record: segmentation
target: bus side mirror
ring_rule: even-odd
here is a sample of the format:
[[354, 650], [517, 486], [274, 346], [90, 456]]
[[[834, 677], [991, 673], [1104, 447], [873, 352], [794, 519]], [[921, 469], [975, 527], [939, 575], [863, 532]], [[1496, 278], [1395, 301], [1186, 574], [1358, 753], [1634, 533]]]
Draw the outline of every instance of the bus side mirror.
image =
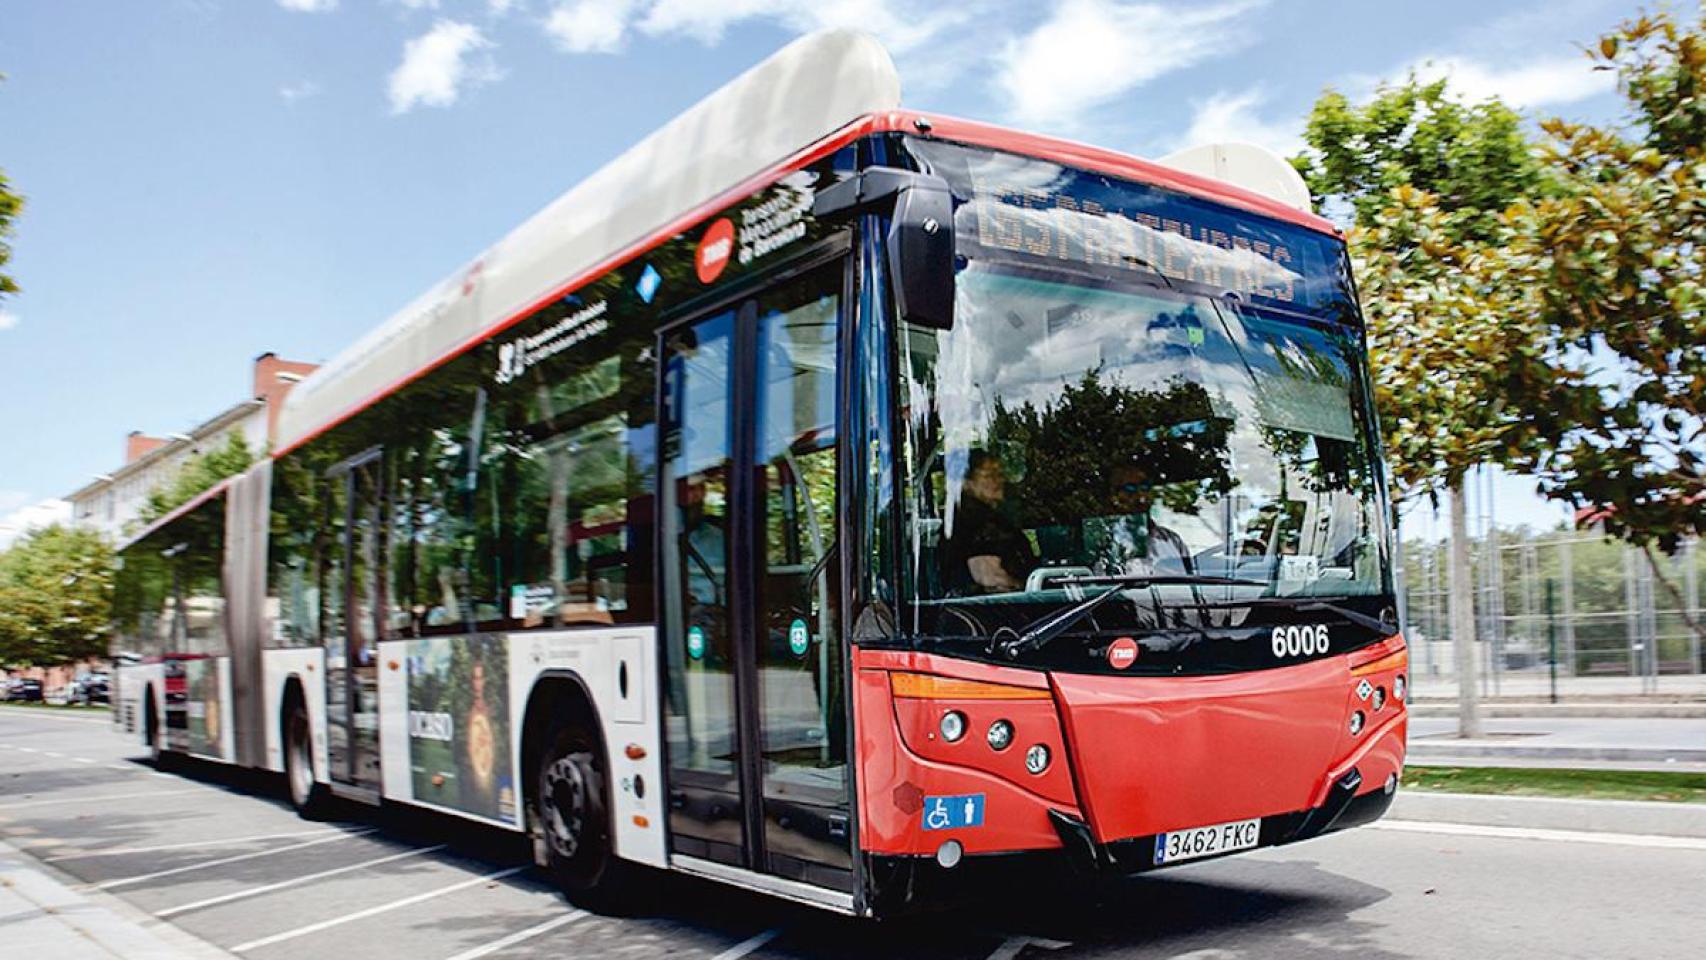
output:
[[939, 177], [889, 167], [871, 167], [816, 194], [812, 213], [820, 220], [831, 221], [892, 206], [887, 241], [887, 258], [891, 282], [900, 318], [912, 324], [937, 329], [950, 329], [953, 318], [955, 271], [955, 255], [952, 193], [946, 181]]

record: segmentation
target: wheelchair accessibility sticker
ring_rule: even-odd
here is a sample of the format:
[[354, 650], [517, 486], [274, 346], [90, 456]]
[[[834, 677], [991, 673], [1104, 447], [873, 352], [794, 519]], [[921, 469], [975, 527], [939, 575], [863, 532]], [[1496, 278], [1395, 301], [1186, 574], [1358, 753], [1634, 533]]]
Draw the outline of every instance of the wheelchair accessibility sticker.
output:
[[938, 830], [979, 827], [983, 826], [985, 798], [984, 794], [951, 796], [929, 796], [925, 797], [922, 826], [926, 830]]

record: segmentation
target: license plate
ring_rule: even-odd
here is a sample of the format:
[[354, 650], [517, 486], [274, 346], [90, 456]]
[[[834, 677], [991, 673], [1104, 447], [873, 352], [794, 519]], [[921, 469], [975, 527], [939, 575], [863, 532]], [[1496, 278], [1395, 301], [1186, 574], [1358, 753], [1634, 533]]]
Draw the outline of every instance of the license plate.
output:
[[1170, 863], [1256, 847], [1259, 841], [1260, 818], [1193, 828], [1158, 834], [1155, 841], [1154, 864]]

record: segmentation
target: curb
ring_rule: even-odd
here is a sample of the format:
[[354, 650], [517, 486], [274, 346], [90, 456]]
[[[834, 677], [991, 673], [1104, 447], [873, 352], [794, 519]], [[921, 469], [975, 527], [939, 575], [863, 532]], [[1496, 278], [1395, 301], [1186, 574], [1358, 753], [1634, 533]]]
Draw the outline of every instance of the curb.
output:
[[1706, 804], [1635, 801], [1474, 795], [1400, 789], [1386, 815], [1386, 819], [1512, 827], [1695, 838], [1706, 838]]
[[[1663, 703], [1641, 704], [1611, 703], [1561, 703], [1499, 704], [1482, 702], [1480, 711], [1483, 717], [1499, 719], [1555, 719], [1706, 719], [1706, 703]], [[1456, 705], [1452, 703], [1412, 703], [1410, 709], [1412, 717], [1446, 719], [1458, 717]]]
[[23, 909], [7, 918], [7, 949], [49, 958], [121, 958], [125, 960], [219, 960], [230, 955], [180, 930], [146, 916], [113, 897], [93, 892], [77, 893], [45, 871], [33, 859], [0, 840], [0, 901]]
[[1601, 761], [1706, 764], [1706, 749], [1681, 748], [1673, 749], [1641, 747], [1581, 747], [1529, 745], [1495, 741], [1450, 740], [1433, 744], [1426, 739], [1410, 739], [1407, 756], [1418, 761], [1453, 759], [1497, 760], [1505, 758], [1559, 761]]

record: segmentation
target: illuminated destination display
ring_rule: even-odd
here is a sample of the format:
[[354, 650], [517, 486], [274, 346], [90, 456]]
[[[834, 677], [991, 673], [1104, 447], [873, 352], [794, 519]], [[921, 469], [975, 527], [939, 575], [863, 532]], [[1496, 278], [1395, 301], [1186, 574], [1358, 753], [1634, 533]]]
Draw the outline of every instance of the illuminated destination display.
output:
[[1170, 281], [1193, 283], [1240, 294], [1250, 300], [1344, 319], [1348, 304], [1341, 242], [1335, 238], [1270, 218], [1154, 186], [1062, 166], [1057, 163], [939, 141], [911, 140], [907, 145], [929, 171], [948, 179], [958, 201], [955, 232], [968, 256], [1013, 255], [1089, 266], [1158, 273]]

